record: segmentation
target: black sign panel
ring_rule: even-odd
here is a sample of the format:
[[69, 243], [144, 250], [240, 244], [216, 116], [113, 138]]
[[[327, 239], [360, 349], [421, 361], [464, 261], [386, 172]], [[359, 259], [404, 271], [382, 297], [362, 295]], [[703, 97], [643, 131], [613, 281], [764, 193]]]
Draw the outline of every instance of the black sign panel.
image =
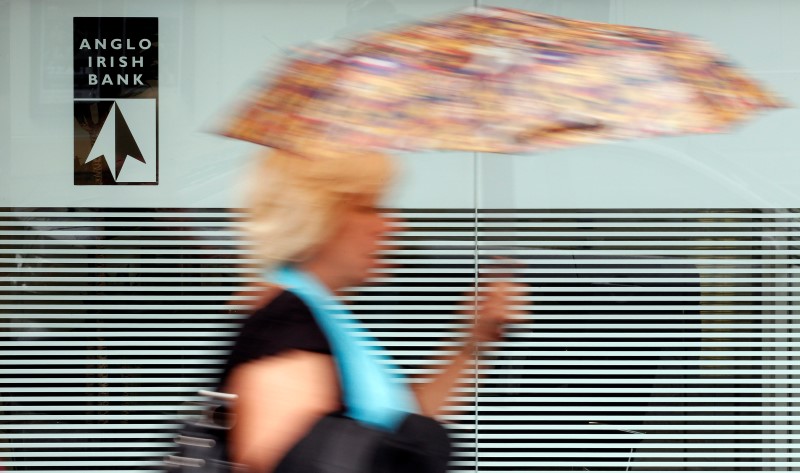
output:
[[84, 185], [158, 184], [158, 135], [157, 131], [158, 91], [158, 18], [88, 17], [77, 17], [73, 19], [75, 148], [74, 159], [74, 184]]

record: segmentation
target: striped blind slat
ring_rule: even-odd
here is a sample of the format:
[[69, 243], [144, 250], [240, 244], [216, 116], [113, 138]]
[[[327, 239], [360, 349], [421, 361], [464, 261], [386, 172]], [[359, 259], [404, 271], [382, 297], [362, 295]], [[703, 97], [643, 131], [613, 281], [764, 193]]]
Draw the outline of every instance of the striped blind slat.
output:
[[[471, 316], [460, 312], [476, 287], [504, 277], [508, 257], [518, 262], [513, 276], [531, 287], [516, 299], [517, 307], [533, 313], [529, 318], [519, 317], [504, 341], [485, 348], [486, 367], [467, 371], [453, 399], [467, 407], [447, 409], [445, 417], [457, 446], [452, 471], [518, 472], [523, 471], [794, 471], [797, 459], [800, 382], [796, 376], [798, 333], [800, 211], [790, 209], [528, 210], [386, 209], [386, 214], [406, 221], [403, 231], [392, 232], [381, 256], [390, 268], [373, 274], [373, 285], [343, 296], [408, 376], [429, 376], [442, 368], [441, 360], [428, 357], [454, 352]], [[242, 291], [259, 280], [257, 262], [242, 239], [242, 212], [218, 209], [0, 209], [0, 463], [13, 470], [46, 472], [160, 471], [160, 458], [169, 452], [170, 435], [199, 389], [213, 387], [230, 343], [255, 294]]]

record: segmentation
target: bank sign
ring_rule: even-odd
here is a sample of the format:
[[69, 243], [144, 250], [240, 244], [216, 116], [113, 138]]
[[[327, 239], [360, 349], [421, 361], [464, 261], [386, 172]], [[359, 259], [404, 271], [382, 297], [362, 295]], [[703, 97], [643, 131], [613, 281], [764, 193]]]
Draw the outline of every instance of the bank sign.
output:
[[158, 19], [138, 17], [75, 17], [73, 21], [74, 89], [74, 185], [117, 185], [158, 184]]

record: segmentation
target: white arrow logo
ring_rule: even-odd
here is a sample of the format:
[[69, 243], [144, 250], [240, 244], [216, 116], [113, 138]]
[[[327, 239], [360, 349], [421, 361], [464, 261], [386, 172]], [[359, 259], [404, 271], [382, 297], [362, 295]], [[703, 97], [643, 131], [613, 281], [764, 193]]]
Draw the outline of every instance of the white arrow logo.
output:
[[145, 164], [144, 157], [117, 103], [114, 102], [99, 134], [86, 160], [86, 164], [103, 156], [114, 179], [118, 180], [122, 168], [127, 158], [133, 158]]

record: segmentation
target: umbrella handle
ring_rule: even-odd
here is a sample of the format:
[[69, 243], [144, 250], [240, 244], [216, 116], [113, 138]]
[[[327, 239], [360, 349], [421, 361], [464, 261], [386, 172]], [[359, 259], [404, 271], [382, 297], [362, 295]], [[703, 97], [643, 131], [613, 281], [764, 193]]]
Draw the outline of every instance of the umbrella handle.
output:
[[504, 256], [492, 256], [491, 258], [494, 263], [491, 268], [492, 270], [492, 276], [502, 280], [510, 280], [517, 276], [521, 270], [525, 268], [525, 264], [520, 260]]

